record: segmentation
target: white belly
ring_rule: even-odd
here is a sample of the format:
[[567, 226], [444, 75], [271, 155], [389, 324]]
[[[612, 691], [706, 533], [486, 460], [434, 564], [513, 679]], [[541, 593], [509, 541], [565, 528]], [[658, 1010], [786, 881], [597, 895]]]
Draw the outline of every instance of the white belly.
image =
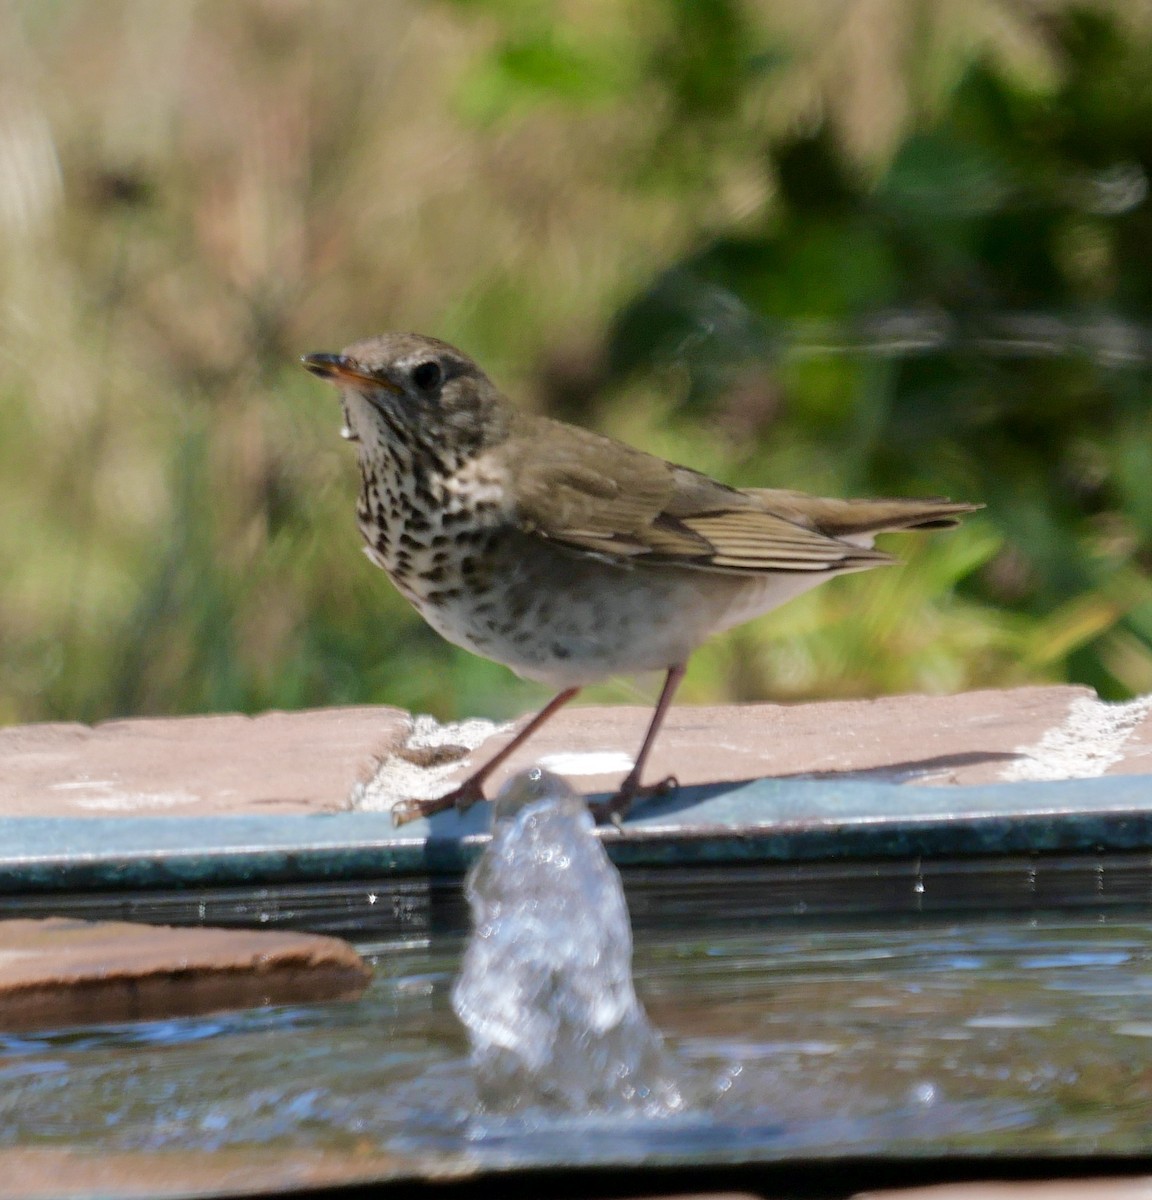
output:
[[691, 652], [711, 636], [769, 611], [832, 577], [827, 572], [770, 574], [762, 576], [721, 575], [681, 568], [623, 567], [558, 550], [563, 563], [547, 565], [542, 578], [531, 578], [528, 571], [508, 583], [508, 594], [498, 603], [466, 594], [452, 604], [432, 605], [413, 600], [425, 619], [447, 639], [482, 656], [504, 663], [522, 677], [560, 688], [590, 684], [617, 675], [664, 669], [686, 662]]

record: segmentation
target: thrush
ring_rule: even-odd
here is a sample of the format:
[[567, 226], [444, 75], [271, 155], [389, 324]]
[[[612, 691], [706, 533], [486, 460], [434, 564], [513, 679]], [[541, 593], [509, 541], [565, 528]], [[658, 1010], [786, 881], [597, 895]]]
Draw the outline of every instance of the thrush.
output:
[[518, 410], [468, 355], [438, 339], [409, 333], [391, 333], [354, 343], [341, 352], [304, 355], [305, 368], [339, 387], [346, 437], [357, 443], [361, 483], [356, 515], [367, 553], [429, 624], [449, 641], [559, 690], [553, 699], [500, 751], [447, 796], [403, 801], [392, 810], [396, 824], [455, 806], [462, 809], [484, 798], [483, 785], [495, 769], [583, 687], [619, 674], [664, 670], [664, 685], [632, 769], [597, 816], [618, 819], [637, 798], [674, 787], [674, 779], [643, 787], [644, 766], [692, 651], [712, 635], [752, 619], [832, 577], [897, 561], [872, 546], [877, 532], [945, 528], [980, 506], [941, 499], [827, 499], [790, 490], [734, 487], [584, 428]]

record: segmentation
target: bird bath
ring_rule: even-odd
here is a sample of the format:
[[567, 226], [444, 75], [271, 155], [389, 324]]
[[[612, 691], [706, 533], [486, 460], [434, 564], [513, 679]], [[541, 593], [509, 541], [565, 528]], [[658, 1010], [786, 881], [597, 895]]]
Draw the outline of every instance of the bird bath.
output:
[[[437, 840], [359, 820], [360, 841], [349, 841], [349, 817], [301, 825], [215, 822], [198, 845], [170, 822], [116, 825], [117, 846], [93, 847], [114, 830], [87, 829], [90, 845], [70, 849], [72, 893], [51, 897], [54, 829], [24, 826], [24, 845], [0, 863], [0, 878], [24, 875], [24, 893], [4, 900], [7, 912], [76, 912], [202, 918], [354, 930], [376, 973], [370, 990], [357, 1003], [265, 1009], [221, 1016], [0, 1038], [0, 1156], [32, 1152], [122, 1163], [129, 1178], [165, 1162], [164, 1184], [149, 1181], [150, 1194], [240, 1193], [307, 1185], [552, 1170], [777, 1168], [784, 1164], [1049, 1160], [1101, 1155], [1130, 1161], [1152, 1153], [1152, 873], [1146, 849], [1148, 800], [1138, 778], [1085, 784], [958, 790], [933, 798], [928, 789], [759, 784], [758, 824], [748, 822], [747, 795], [689, 796], [604, 841], [625, 871], [635, 928], [635, 992], [668, 1055], [694, 1081], [685, 1104], [639, 1111], [570, 1112], [482, 1103], [465, 1034], [451, 1003], [464, 949], [452, 863], [476, 856], [482, 839], [473, 832]], [[423, 892], [400, 869], [407, 853], [423, 865]], [[151, 885], [127, 895], [108, 890], [113, 877]], [[366, 857], [380, 869], [371, 883], [355, 882]], [[146, 832], [154, 842], [147, 856], [131, 845]], [[212, 1164], [242, 1171], [242, 1187]], [[857, 1169], [843, 1195], [868, 1181]], [[256, 868], [275, 881], [253, 887]], [[436, 901], [435, 878], [453, 903]]]
[[660, 1118], [487, 1118], [480, 1116], [466, 1040], [449, 1003], [462, 943], [451, 938], [420, 946], [365, 945], [377, 972], [369, 993], [357, 1004], [261, 1010], [226, 1016], [0, 1039], [0, 1147], [55, 1147], [101, 1155], [316, 1153], [342, 1158], [348, 1176], [409, 1177], [563, 1166], [699, 1165], [874, 1157], [1147, 1155], [1152, 1148], [1152, 922], [1144, 917], [1032, 914], [964, 920], [779, 921], [770, 930], [727, 928], [702, 937], [666, 932], [637, 944], [636, 991], [675, 1054], [695, 1069], [720, 1073], [741, 1064], [730, 1089], [707, 1107]]

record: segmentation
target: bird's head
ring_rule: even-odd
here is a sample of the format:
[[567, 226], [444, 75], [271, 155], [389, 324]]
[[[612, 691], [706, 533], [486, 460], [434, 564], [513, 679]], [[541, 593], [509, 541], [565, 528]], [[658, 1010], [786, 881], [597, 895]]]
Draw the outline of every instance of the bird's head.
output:
[[301, 362], [311, 372], [339, 387], [345, 418], [345, 435], [367, 447], [381, 443], [422, 444], [441, 451], [450, 446], [463, 453], [476, 453], [503, 435], [505, 400], [481, 369], [466, 354], [438, 339], [410, 333], [390, 333], [353, 343], [337, 354], [317, 353], [304, 355]]

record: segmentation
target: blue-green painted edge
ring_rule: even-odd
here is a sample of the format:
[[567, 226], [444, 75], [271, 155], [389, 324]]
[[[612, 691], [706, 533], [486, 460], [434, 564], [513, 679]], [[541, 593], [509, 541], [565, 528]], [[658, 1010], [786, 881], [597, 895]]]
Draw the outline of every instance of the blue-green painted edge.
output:
[[[643, 809], [619, 831], [608, 829], [602, 835], [613, 859], [621, 865], [683, 866], [709, 864], [1069, 852], [1152, 851], [1152, 776], [1117, 776], [1089, 780], [938, 788], [854, 780], [758, 780], [735, 786], [688, 788]], [[292, 816], [56, 818], [0, 818], [0, 894], [317, 882], [391, 876], [458, 875], [486, 841], [490, 808], [480, 804], [466, 814], [448, 813], [395, 830], [387, 813], [345, 813]]]

